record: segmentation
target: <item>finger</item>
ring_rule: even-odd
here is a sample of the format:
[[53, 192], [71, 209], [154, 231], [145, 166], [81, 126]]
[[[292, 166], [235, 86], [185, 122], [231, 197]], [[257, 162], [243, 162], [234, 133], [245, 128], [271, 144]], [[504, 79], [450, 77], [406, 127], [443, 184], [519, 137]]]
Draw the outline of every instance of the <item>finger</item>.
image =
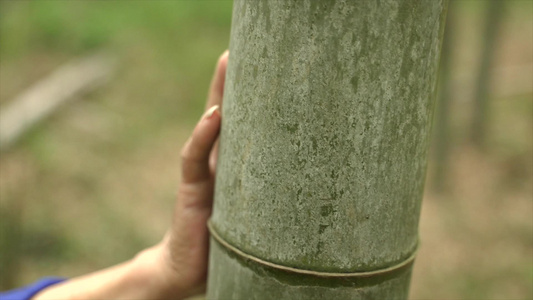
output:
[[212, 81], [211, 82], [209, 93], [206, 105], [206, 109], [217, 105], [221, 106], [222, 102], [225, 79], [226, 72], [228, 59], [229, 55], [229, 51], [227, 49], [219, 58]]
[[210, 171], [212, 175], [215, 175], [217, 161], [218, 159], [219, 140], [219, 138], [218, 137], [212, 149], [209, 160], [209, 165]]
[[182, 159], [182, 181], [185, 183], [194, 183], [210, 179], [209, 162], [210, 154], [214, 144], [217, 139], [220, 127], [220, 122], [221, 118], [218, 104], [210, 108], [202, 117], [196, 126], [192, 134], [192, 135], [186, 143], [181, 153]]

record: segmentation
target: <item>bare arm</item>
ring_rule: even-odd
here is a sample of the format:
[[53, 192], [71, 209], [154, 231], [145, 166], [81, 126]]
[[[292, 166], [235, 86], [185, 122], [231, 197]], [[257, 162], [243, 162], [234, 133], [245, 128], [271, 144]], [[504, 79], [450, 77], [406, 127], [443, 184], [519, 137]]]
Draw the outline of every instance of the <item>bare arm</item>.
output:
[[131, 260], [115, 266], [70, 280], [50, 287], [33, 297], [38, 300], [55, 299], [182, 299], [204, 291], [207, 273], [208, 240], [207, 221], [211, 214], [214, 183], [214, 171], [217, 147], [217, 142], [221, 118], [219, 107], [222, 103], [223, 88], [228, 54], [227, 50], [219, 59], [211, 86], [205, 112], [182, 150], [182, 177], [179, 187], [172, 225], [162, 242], [151, 248], [144, 250]]

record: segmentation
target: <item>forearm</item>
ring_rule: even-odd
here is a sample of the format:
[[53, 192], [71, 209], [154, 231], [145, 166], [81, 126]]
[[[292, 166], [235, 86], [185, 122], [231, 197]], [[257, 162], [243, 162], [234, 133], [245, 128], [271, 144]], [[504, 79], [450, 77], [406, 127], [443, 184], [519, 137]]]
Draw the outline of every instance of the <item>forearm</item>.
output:
[[43, 290], [32, 299], [40, 300], [83, 299], [183, 299], [205, 291], [207, 274], [208, 243], [209, 237], [206, 223], [211, 213], [217, 152], [216, 142], [218, 138], [221, 122], [220, 107], [222, 100], [228, 54], [227, 50], [219, 59], [209, 94], [206, 111], [196, 126], [191, 136], [182, 150], [182, 176], [172, 225], [164, 239], [159, 245], [144, 251], [131, 260], [116, 266], [51, 286]]
[[73, 279], [46, 289], [33, 298], [37, 300], [82, 299], [183, 299], [190, 293], [182, 287], [177, 286], [175, 280], [169, 280], [164, 260], [162, 256], [161, 247], [157, 246], [142, 252], [133, 259], [124, 263], [93, 273]]

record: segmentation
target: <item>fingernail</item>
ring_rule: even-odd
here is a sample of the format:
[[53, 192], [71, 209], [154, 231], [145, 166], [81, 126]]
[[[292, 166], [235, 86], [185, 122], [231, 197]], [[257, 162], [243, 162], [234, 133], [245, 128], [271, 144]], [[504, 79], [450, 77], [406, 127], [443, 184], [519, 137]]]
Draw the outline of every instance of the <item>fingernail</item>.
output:
[[215, 112], [219, 110], [219, 105], [216, 105], [212, 107], [204, 114], [204, 118], [207, 119], [211, 118]]

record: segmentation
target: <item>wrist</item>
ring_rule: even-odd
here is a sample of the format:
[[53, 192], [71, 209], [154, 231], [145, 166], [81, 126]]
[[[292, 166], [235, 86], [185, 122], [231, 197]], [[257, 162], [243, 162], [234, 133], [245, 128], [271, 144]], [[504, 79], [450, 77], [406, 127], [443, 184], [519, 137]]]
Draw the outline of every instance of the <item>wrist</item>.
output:
[[190, 295], [184, 285], [180, 285], [180, 281], [176, 275], [166, 271], [166, 267], [164, 261], [162, 247], [157, 246], [143, 251], [137, 255], [134, 259], [107, 269], [72, 279], [64, 283], [53, 286], [42, 291], [33, 298], [36, 299], [146, 299], [183, 299]]
[[167, 251], [163, 244], [158, 245], [140, 252], [131, 262], [132, 276], [137, 277], [132, 280], [138, 282], [146, 287], [148, 293], [152, 299], [183, 299], [194, 294], [186, 284], [184, 279], [180, 277], [176, 266], [170, 266]]

